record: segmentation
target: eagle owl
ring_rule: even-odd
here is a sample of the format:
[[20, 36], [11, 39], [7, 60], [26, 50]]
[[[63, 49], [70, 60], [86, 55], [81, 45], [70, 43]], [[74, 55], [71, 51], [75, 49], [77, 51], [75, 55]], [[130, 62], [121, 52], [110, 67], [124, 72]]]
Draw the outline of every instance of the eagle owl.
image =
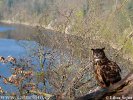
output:
[[95, 77], [98, 83], [101, 87], [109, 87], [110, 85], [115, 83], [121, 80], [121, 78], [120, 74], [121, 70], [119, 66], [114, 62], [109, 60], [106, 56], [104, 50], [106, 48], [98, 48], [96, 49], [91, 49], [93, 52], [93, 59], [94, 69]]

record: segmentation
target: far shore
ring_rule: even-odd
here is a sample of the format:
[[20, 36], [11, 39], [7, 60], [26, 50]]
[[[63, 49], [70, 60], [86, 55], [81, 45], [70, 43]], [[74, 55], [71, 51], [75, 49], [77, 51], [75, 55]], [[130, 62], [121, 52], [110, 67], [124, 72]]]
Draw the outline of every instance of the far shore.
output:
[[5, 20], [0, 20], [0, 22], [8, 24], [18, 24], [28, 26], [35, 27], [39, 27], [40, 26], [46, 29], [51, 29], [49, 30], [57, 31], [55, 30], [54, 29], [44, 25], [41, 25], [37, 23], [33, 23], [23, 22], [17, 21]]
[[[46, 25], [48, 26], [44, 25], [40, 25], [39, 23], [35, 23], [25, 22], [10, 20], [0, 20], [1, 23], [10, 24], [14, 24], [27, 26], [34, 27], [41, 27], [47, 30], [50, 30], [55, 32], [59, 32], [59, 31], [52, 27], [50, 26], [52, 25]], [[63, 33], [71, 35], [75, 35], [72, 33], [71, 34], [68, 32], [63, 32]], [[61, 31], [61, 33], [62, 33], [62, 32]]]

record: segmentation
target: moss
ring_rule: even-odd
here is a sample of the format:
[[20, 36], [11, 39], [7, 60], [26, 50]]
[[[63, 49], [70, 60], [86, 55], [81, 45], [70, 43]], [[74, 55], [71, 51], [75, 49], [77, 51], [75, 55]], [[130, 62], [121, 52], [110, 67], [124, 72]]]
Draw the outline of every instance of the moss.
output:
[[133, 55], [133, 46], [131, 38], [130, 40], [129, 38], [124, 46], [124, 52], [127, 54]]
[[82, 10], [80, 10], [75, 13], [76, 17], [81, 18], [79, 19], [83, 19], [84, 13]]

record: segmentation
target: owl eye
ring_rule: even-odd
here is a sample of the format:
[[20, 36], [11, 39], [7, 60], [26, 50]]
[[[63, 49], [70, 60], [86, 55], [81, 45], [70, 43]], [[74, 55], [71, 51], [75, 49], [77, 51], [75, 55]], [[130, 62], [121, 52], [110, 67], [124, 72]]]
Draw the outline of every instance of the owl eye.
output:
[[100, 52], [100, 55], [103, 55], [103, 52]]

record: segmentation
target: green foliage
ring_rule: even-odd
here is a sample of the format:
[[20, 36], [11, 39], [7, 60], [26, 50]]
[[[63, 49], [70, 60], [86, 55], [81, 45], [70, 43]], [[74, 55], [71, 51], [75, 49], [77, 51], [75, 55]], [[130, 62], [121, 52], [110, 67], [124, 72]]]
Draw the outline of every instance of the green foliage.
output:
[[78, 19], [83, 19], [84, 13], [84, 12], [80, 10], [75, 13], [76, 17], [78, 17]]
[[133, 56], [133, 41], [130, 39], [128, 39], [124, 47], [124, 49], [125, 53]]

